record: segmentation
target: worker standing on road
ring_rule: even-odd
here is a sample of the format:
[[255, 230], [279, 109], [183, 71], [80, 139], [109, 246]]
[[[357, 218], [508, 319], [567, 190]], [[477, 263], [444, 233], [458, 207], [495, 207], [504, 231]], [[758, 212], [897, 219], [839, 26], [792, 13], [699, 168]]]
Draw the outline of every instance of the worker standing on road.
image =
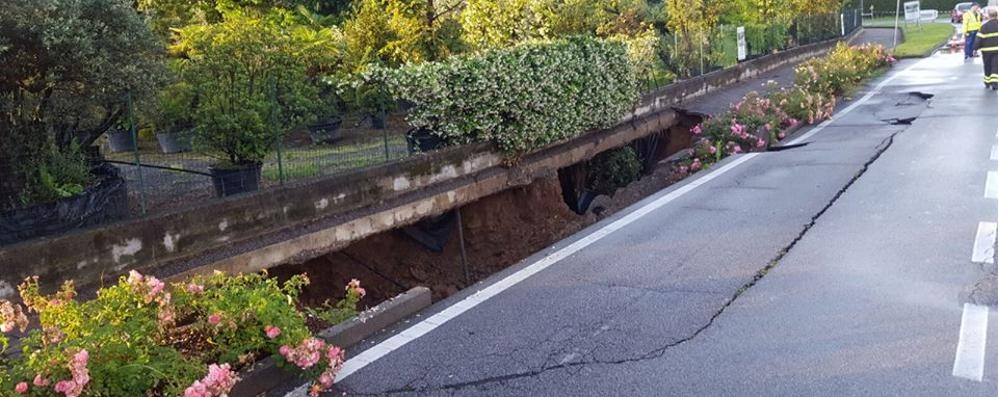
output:
[[965, 59], [969, 59], [975, 56], [975, 42], [982, 25], [979, 4], [974, 3], [970, 10], [962, 15], [963, 30], [965, 37]]
[[989, 20], [983, 24], [977, 36], [973, 50], [979, 50], [983, 56], [984, 78], [985, 86], [998, 91], [998, 9], [994, 8], [988, 8], [988, 14]]

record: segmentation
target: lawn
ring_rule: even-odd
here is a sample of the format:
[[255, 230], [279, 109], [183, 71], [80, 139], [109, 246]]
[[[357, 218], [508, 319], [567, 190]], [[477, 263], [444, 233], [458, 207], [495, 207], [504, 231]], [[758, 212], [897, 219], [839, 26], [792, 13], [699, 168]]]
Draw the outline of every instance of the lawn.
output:
[[[900, 28], [903, 33], [904, 41], [895, 48], [895, 56], [899, 58], [924, 57], [929, 55], [936, 49], [952, 37], [955, 31], [953, 25], [946, 20], [940, 19], [935, 22], [916, 24], [900, 22]], [[894, 18], [876, 18], [874, 19], [864, 19], [863, 27], [894, 27]]]

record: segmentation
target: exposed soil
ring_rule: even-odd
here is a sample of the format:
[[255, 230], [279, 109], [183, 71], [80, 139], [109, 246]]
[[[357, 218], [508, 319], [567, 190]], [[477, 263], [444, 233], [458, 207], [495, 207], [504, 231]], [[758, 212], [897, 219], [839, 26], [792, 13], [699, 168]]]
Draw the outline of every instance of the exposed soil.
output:
[[[673, 173], [671, 164], [659, 163], [652, 173], [616, 192], [613, 197], [599, 196], [586, 215], [577, 215], [565, 204], [557, 177], [542, 178], [525, 187], [513, 188], [462, 207], [465, 239], [471, 282], [479, 281], [584, 228], [668, 186], [681, 178]], [[458, 233], [455, 227], [441, 253], [432, 252], [398, 230], [382, 233], [360, 241], [343, 250], [297, 265], [286, 265], [271, 270], [271, 274], [282, 279], [305, 271], [313, 282], [302, 295], [302, 304], [315, 305], [329, 299], [337, 299], [343, 295], [345, 285], [353, 278], [360, 279], [369, 293], [360, 306], [369, 307], [415, 286], [426, 286], [431, 289], [435, 300], [444, 298], [467, 286], [461, 260]]]

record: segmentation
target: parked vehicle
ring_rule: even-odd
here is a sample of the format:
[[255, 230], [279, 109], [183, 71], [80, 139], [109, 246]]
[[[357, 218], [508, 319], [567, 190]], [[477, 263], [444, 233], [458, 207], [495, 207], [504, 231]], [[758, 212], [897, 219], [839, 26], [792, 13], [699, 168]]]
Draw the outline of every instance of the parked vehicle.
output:
[[961, 3], [957, 3], [951, 11], [951, 23], [962, 23], [962, 15], [970, 10], [973, 4], [974, 3], [968, 2]]

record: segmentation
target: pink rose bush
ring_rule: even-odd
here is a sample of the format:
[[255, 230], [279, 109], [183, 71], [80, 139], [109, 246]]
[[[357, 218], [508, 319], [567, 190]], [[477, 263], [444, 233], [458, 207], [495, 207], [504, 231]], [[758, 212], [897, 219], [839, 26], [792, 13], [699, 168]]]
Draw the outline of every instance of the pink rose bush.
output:
[[896, 61], [892, 55], [880, 45], [868, 44], [850, 47], [841, 43], [826, 56], [805, 61], [795, 69], [795, 86], [791, 88], [779, 88], [775, 82], [768, 81], [764, 95], [752, 91], [728, 110], [693, 127], [690, 131], [694, 141], [690, 157], [674, 169], [680, 175], [698, 171], [728, 156], [746, 152], [762, 150], [787, 137], [787, 131], [803, 124], [813, 124], [831, 118], [838, 96], [847, 95], [862, 79], [868, 77], [878, 70], [893, 65]]
[[[0, 357], [0, 396], [12, 395], [72, 397], [107, 396], [150, 396], [215, 397], [227, 395], [239, 380], [238, 371], [260, 358], [273, 355], [314, 380], [312, 391], [316, 393], [330, 388], [345, 359], [341, 349], [313, 336], [306, 324], [306, 316], [296, 305], [298, 294], [309, 281], [303, 274], [282, 283], [263, 274], [229, 276], [221, 273], [197, 277], [185, 283], [168, 284], [155, 277], [132, 271], [115, 285], [100, 289], [94, 299], [78, 302], [72, 282], [67, 282], [54, 294], [42, 295], [37, 277], [29, 278], [18, 287], [23, 305], [0, 300], [0, 341], [6, 349], [8, 334], [17, 331], [24, 333], [20, 338], [22, 354], [16, 357]], [[358, 302], [367, 293], [356, 279], [346, 286], [346, 297], [337, 304], [343, 316], [355, 315]], [[37, 314], [37, 327], [29, 327], [28, 313]]]

